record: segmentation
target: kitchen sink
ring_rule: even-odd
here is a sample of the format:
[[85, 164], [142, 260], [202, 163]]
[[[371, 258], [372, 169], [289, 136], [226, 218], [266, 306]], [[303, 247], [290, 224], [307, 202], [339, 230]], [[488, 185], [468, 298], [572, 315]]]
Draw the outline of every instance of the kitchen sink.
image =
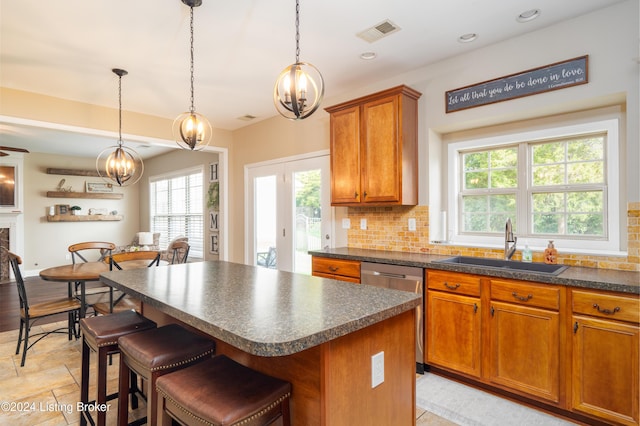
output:
[[477, 257], [460, 256], [456, 256], [451, 258], [435, 261], [433, 263], [442, 263], [466, 265], [471, 266], [494, 269], [503, 269], [527, 272], [549, 275], [558, 275], [568, 268], [570, 266], [564, 265], [538, 263], [528, 263], [516, 261], [511, 261], [499, 259], [493, 259]]

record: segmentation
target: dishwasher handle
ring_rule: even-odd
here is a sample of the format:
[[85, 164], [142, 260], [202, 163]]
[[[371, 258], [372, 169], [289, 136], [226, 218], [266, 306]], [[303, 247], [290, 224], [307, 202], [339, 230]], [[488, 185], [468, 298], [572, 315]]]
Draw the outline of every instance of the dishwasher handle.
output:
[[[380, 276], [390, 278], [401, 279], [405, 279], [407, 278], [406, 274], [401, 274], [389, 273], [385, 272], [373, 271], [372, 274], [376, 276]], [[367, 273], [366, 271], [365, 274]]]

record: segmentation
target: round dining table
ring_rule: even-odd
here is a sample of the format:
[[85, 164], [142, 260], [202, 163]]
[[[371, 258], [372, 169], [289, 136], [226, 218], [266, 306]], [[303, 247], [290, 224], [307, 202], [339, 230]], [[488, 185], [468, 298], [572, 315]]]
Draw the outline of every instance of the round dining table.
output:
[[109, 271], [109, 265], [104, 262], [87, 262], [83, 263], [68, 264], [44, 269], [38, 273], [42, 279], [48, 281], [65, 282], [69, 282], [69, 296], [72, 296], [72, 283], [76, 283], [80, 285], [80, 296], [81, 306], [80, 317], [84, 319], [86, 310], [86, 282], [96, 281], [100, 281], [100, 274]]

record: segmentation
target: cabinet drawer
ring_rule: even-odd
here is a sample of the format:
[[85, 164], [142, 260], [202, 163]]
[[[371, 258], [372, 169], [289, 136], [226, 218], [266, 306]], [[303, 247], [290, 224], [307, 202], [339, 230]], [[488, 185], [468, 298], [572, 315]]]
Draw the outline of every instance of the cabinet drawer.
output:
[[494, 300], [555, 310], [559, 310], [560, 304], [560, 288], [552, 285], [537, 284], [503, 280], [497, 280], [491, 279], [491, 299]]
[[360, 262], [358, 261], [338, 259], [317, 257], [313, 256], [312, 259], [312, 271], [320, 276], [320, 274], [326, 274], [321, 276], [332, 275], [337, 275], [355, 278], [360, 279]]
[[453, 272], [431, 271], [427, 271], [427, 284], [429, 289], [474, 296], [480, 296], [480, 277], [472, 275]]
[[572, 294], [573, 312], [593, 316], [635, 323], [640, 323], [640, 301], [638, 297], [607, 294], [580, 290], [572, 290]]

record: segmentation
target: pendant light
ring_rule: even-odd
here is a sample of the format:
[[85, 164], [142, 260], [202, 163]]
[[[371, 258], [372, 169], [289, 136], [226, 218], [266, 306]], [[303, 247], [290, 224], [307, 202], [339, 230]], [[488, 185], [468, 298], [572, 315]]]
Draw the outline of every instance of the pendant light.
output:
[[208, 120], [202, 115], [195, 111], [194, 102], [194, 39], [193, 8], [201, 5], [203, 0], [180, 0], [186, 5], [190, 7], [190, 78], [191, 100], [190, 110], [179, 115], [174, 121], [172, 129], [174, 138], [179, 146], [184, 149], [193, 150], [200, 150], [208, 145], [212, 135], [212, 127]]
[[143, 173], [144, 167], [143, 162], [139, 154], [134, 149], [123, 146], [122, 133], [122, 76], [129, 74], [126, 70], [113, 68], [112, 72], [118, 76], [119, 80], [118, 88], [119, 104], [119, 132], [118, 145], [107, 148], [100, 153], [96, 160], [96, 165], [97, 171], [100, 177], [107, 182], [121, 186], [133, 185], [139, 181]]
[[315, 112], [321, 103], [324, 93], [324, 84], [322, 76], [317, 68], [310, 63], [300, 62], [300, 52], [299, 43], [300, 39], [299, 26], [299, 0], [296, 0], [296, 19], [295, 23], [296, 31], [296, 56], [295, 63], [284, 69], [278, 78], [274, 87], [273, 98], [277, 111], [286, 118], [293, 120], [303, 119], [309, 116]]

